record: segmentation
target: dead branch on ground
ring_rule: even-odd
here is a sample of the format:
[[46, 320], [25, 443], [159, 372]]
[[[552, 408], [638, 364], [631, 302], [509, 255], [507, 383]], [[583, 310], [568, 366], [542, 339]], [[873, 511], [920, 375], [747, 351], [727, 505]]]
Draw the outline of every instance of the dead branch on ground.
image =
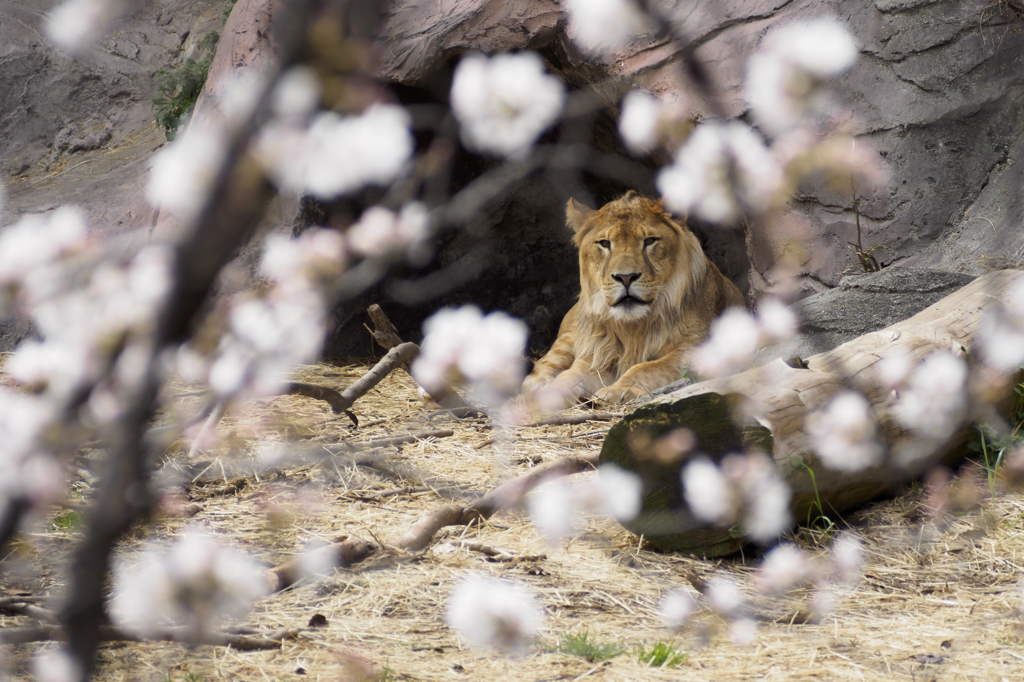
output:
[[[452, 525], [467, 525], [475, 521], [488, 519], [502, 509], [513, 507], [521, 503], [526, 494], [547, 480], [595, 469], [599, 455], [595, 454], [563, 458], [536, 467], [524, 474], [502, 484], [478, 500], [465, 506], [447, 505], [421, 517], [389, 547], [409, 552], [417, 552], [426, 548], [440, 528]], [[326, 546], [300, 556], [271, 570], [272, 590], [277, 591], [287, 588], [309, 572], [304, 568], [326, 566], [349, 567], [365, 559], [380, 548], [371, 543], [346, 536]]]

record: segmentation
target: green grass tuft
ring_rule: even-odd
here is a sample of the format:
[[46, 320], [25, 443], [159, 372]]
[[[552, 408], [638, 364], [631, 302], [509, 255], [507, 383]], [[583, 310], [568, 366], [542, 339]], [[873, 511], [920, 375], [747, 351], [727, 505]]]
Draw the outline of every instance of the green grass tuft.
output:
[[610, 659], [625, 653], [625, 649], [619, 644], [612, 642], [598, 642], [590, 635], [589, 630], [586, 629], [570, 633], [563, 633], [559, 636], [559, 640], [550, 650], [560, 653], [581, 657], [591, 661], [604, 660]]
[[688, 654], [679, 650], [676, 644], [659, 640], [649, 649], [643, 644], [639, 645], [635, 651], [635, 655], [638, 663], [653, 667], [675, 667], [681, 665], [687, 660]]

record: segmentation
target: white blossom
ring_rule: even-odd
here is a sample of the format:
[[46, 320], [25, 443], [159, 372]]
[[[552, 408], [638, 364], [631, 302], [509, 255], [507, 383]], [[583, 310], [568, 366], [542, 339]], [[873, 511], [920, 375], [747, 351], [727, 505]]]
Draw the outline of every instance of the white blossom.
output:
[[619, 133], [628, 148], [634, 152], [641, 154], [650, 152], [658, 142], [660, 127], [663, 119], [667, 117], [667, 105], [647, 90], [632, 90], [623, 99], [618, 126]]
[[542, 132], [556, 121], [562, 109], [565, 97], [562, 83], [556, 78], [546, 73], [541, 58], [534, 51], [512, 54], [501, 54], [491, 57], [475, 54], [462, 58], [455, 70], [451, 93], [451, 106], [462, 127], [462, 139], [469, 148], [505, 156], [519, 156], [524, 154]]
[[730, 224], [736, 223], [744, 212], [763, 213], [776, 204], [783, 180], [782, 169], [759, 137], [745, 124], [735, 121], [724, 124], [712, 121], [699, 125], [678, 152], [674, 163], [659, 173], [657, 185], [669, 209], [715, 223]]
[[37, 682], [77, 682], [82, 679], [80, 666], [64, 648], [54, 651], [42, 651], [35, 656], [32, 661], [32, 677]]
[[380, 257], [390, 254], [414, 253], [419, 246], [423, 244], [429, 235], [428, 228], [429, 214], [425, 205], [419, 202], [413, 202], [403, 207], [399, 214], [377, 206], [372, 207], [363, 213], [359, 221], [348, 230], [347, 234], [352, 251], [368, 257]]
[[852, 533], [844, 532], [837, 537], [833, 543], [832, 550], [832, 565], [837, 577], [842, 581], [848, 583], [854, 583], [860, 579], [864, 558], [864, 543]]
[[147, 199], [155, 206], [173, 211], [185, 222], [194, 219], [206, 201], [214, 180], [226, 153], [226, 139], [220, 131], [210, 126], [190, 126], [187, 132], [154, 156], [146, 189]]
[[309, 127], [289, 118], [274, 119], [262, 129], [256, 144], [256, 154], [280, 188], [295, 193], [308, 192], [323, 200], [330, 200], [370, 185], [387, 185], [402, 173], [414, 150], [414, 141], [409, 128], [411, 120], [407, 111], [399, 105], [374, 104], [360, 115], [345, 116], [333, 111], [322, 112], [316, 115]]
[[100, 38], [111, 22], [122, 11], [122, 0], [68, 0], [48, 13], [44, 27], [47, 35], [57, 47], [74, 52], [79, 51], [89, 46]]
[[685, 500], [693, 513], [697, 518], [710, 523], [721, 523], [731, 518], [735, 512], [737, 501], [729, 483], [718, 467], [708, 459], [701, 457], [690, 461], [684, 468], [682, 474]]
[[51, 212], [27, 216], [18, 222], [0, 232], [0, 287], [23, 284], [41, 295], [54, 289], [53, 283], [58, 277], [49, 268], [63, 258], [86, 249], [88, 242], [88, 235], [83, 212], [76, 207], [64, 206]]
[[804, 551], [792, 544], [786, 543], [775, 547], [766, 555], [759, 568], [756, 577], [756, 584], [762, 589], [771, 593], [781, 593], [814, 579], [817, 575], [816, 567], [813, 561]]
[[689, 593], [679, 587], [667, 593], [659, 604], [658, 611], [665, 627], [677, 630], [684, 626], [698, 609], [697, 603]]
[[122, 564], [116, 568], [112, 613], [115, 619], [132, 631], [144, 636], [152, 635], [167, 625], [182, 625], [199, 641], [214, 630], [222, 619], [241, 616], [249, 610], [255, 601], [269, 592], [269, 586], [262, 568], [246, 556], [224, 546], [213, 538], [190, 531], [171, 546], [155, 545], [145, 550], [140, 560], [132, 565]]
[[563, 4], [569, 14], [572, 39], [582, 48], [589, 53], [608, 53], [626, 46], [629, 42], [646, 28], [645, 17], [632, 0], [563, 0]]
[[833, 19], [822, 18], [811, 21], [794, 23], [775, 32], [766, 41], [765, 49], [749, 59], [746, 83], [746, 97], [759, 123], [771, 134], [780, 134], [793, 127], [810, 111], [826, 111], [831, 101], [831, 95], [823, 83], [850, 68], [857, 59], [858, 51], [851, 35]]
[[372, 184], [388, 184], [400, 174], [414, 149], [414, 143], [409, 127], [411, 120], [404, 108], [396, 105], [374, 104], [359, 116], [342, 117], [332, 111], [319, 114], [311, 126], [308, 143], [310, 156], [305, 185], [308, 190], [321, 199], [328, 200]]
[[799, 316], [787, 305], [777, 298], [771, 297], [759, 301], [757, 308], [757, 318], [761, 339], [769, 341], [783, 341], [791, 339], [797, 335], [800, 323]]
[[728, 630], [730, 639], [734, 644], [741, 645], [746, 645], [751, 643], [755, 638], [757, 633], [758, 625], [754, 619], [747, 617], [743, 617], [730, 621]]
[[275, 87], [272, 97], [272, 104], [275, 115], [283, 117], [296, 117], [305, 116], [313, 112], [319, 104], [321, 95], [320, 80], [313, 68], [306, 65], [300, 65], [291, 68], [282, 75]]
[[754, 317], [744, 309], [737, 306], [728, 308], [710, 324], [708, 340], [696, 348], [692, 354], [693, 367], [701, 376], [717, 376], [731, 372], [752, 358], [758, 349], [761, 337], [761, 331]]
[[641, 477], [637, 474], [612, 463], [604, 463], [599, 468], [599, 485], [605, 502], [612, 515], [621, 522], [627, 522], [633, 519], [640, 513], [642, 506], [643, 483]]
[[463, 580], [452, 592], [448, 605], [446, 619], [450, 627], [474, 646], [510, 651], [522, 651], [536, 635], [542, 623], [543, 615], [533, 595], [522, 586], [506, 581], [480, 577]]
[[431, 392], [465, 382], [479, 399], [492, 404], [502, 401], [503, 396], [514, 395], [521, 385], [524, 374], [524, 353], [527, 331], [523, 323], [499, 311], [484, 316], [478, 308], [469, 305], [456, 309], [447, 309], [437, 312], [424, 323], [424, 337], [420, 354], [412, 365], [412, 372], [418, 383]]
[[1024, 362], [1024, 277], [1017, 277], [1007, 288], [1002, 298], [1001, 308], [990, 307], [986, 312], [979, 335], [981, 354], [987, 365], [1001, 372], [1011, 372], [1017, 370]]
[[753, 541], [763, 544], [772, 542], [792, 525], [793, 521], [789, 505], [793, 493], [779, 471], [767, 457], [750, 455], [747, 459], [748, 463], [753, 463], [741, 483], [744, 496], [747, 501], [747, 511], [744, 517], [744, 531]]
[[526, 498], [526, 506], [532, 523], [541, 533], [552, 547], [576, 532], [578, 515], [582, 511], [573, 485], [561, 479], [555, 479], [539, 486]]
[[234, 304], [229, 313], [230, 335], [223, 338], [220, 353], [210, 370], [210, 385], [220, 395], [229, 395], [250, 387], [256, 394], [264, 395], [277, 393], [285, 373], [296, 365], [313, 361], [320, 351], [325, 334], [326, 312], [321, 297], [311, 289], [296, 288], [288, 291], [278, 288], [262, 299], [246, 299]]
[[744, 599], [737, 583], [732, 579], [722, 575], [716, 575], [708, 581], [705, 595], [711, 608], [724, 617], [730, 618], [739, 615], [744, 608]]
[[948, 353], [933, 353], [915, 368], [893, 411], [898, 420], [905, 428], [917, 430], [933, 439], [943, 439], [954, 432], [962, 423], [966, 409], [966, 390], [967, 368], [962, 359]]
[[808, 415], [805, 426], [815, 452], [827, 467], [842, 471], [858, 471], [879, 463], [885, 451], [878, 439], [877, 427], [868, 402], [861, 394], [851, 391], [842, 391], [832, 398], [826, 408]]
[[695, 517], [705, 522], [720, 525], [732, 524], [742, 517], [744, 533], [757, 543], [769, 543], [788, 528], [792, 521], [789, 505], [792, 493], [788, 485], [772, 461], [764, 453], [753, 452], [748, 454], [730, 454], [723, 458], [720, 467], [702, 457], [690, 461], [681, 472], [684, 498]]
[[344, 270], [347, 260], [348, 247], [341, 232], [331, 229], [308, 229], [297, 237], [274, 234], [267, 236], [260, 265], [260, 273], [278, 286], [286, 289], [305, 288], [312, 282], [332, 278]]

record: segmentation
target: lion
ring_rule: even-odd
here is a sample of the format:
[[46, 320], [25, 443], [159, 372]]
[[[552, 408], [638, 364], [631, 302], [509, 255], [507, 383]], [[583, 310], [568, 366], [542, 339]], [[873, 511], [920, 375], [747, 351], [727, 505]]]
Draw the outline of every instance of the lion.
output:
[[579, 251], [581, 291], [578, 301], [563, 318], [556, 341], [522, 383], [524, 397], [536, 393], [564, 401], [563, 406], [586, 396], [613, 403], [626, 403], [683, 377], [689, 351], [707, 338], [709, 325], [726, 307], [746, 305], [742, 293], [706, 257], [695, 235], [666, 212], [660, 201], [648, 199], [632, 191], [595, 211], [571, 199], [567, 203], [567, 225], [574, 230], [574, 242]]

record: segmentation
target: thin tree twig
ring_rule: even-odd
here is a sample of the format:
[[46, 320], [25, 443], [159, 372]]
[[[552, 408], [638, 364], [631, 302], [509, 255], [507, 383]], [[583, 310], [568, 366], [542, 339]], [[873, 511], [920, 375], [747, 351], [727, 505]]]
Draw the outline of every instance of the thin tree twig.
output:
[[[170, 628], [153, 632], [146, 637], [139, 636], [111, 626], [99, 626], [96, 635], [100, 642], [176, 642], [192, 645], [206, 645], [230, 647], [242, 651], [254, 651], [280, 648], [284, 639], [295, 636], [299, 629], [289, 629], [280, 631], [269, 637], [228, 633], [211, 633], [201, 636], [192, 628]], [[66, 641], [64, 630], [60, 625], [44, 625], [19, 628], [0, 628], [0, 643], [9, 644], [21, 644], [48, 641]]]

